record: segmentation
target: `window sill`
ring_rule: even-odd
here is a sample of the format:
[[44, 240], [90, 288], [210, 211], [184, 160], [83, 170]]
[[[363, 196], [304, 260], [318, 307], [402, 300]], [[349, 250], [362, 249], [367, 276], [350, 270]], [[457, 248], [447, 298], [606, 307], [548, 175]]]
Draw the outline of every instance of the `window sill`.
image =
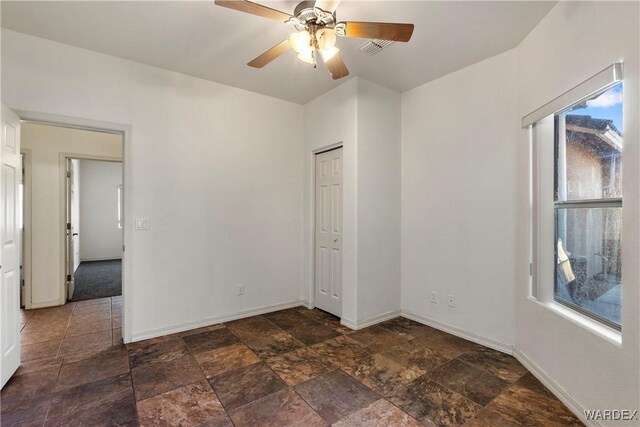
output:
[[540, 305], [567, 320], [583, 328], [608, 341], [621, 349], [622, 343], [622, 337], [620, 332], [606, 326], [592, 319], [555, 302], [544, 302], [539, 300], [532, 296], [529, 296], [528, 299]]

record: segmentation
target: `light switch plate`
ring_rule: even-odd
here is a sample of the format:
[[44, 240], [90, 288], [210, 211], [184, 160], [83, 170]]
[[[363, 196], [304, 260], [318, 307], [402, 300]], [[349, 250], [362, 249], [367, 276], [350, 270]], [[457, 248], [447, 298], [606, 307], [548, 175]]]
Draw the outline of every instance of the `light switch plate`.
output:
[[150, 223], [148, 218], [136, 218], [135, 223], [135, 229], [138, 230], [149, 230], [150, 226]]

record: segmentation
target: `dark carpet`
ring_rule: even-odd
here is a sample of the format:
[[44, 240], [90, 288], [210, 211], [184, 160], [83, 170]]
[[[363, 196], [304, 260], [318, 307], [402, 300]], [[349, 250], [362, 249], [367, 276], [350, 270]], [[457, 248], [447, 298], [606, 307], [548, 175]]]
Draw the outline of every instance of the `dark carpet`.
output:
[[71, 301], [79, 301], [121, 295], [122, 281], [122, 260], [105, 260], [103, 261], [85, 261], [80, 264], [74, 275], [75, 289]]

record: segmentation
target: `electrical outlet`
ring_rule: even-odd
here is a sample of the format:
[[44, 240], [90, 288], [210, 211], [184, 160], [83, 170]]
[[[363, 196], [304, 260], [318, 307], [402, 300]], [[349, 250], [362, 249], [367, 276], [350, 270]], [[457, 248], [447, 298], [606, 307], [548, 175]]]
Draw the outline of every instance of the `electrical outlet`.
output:
[[451, 307], [455, 307], [455, 299], [454, 295], [450, 295], [452, 294], [448, 295], [448, 306]]
[[431, 291], [431, 293], [430, 302], [436, 304], [437, 302], [437, 293], [435, 291]]
[[244, 295], [245, 289], [244, 285], [243, 284], [239, 284], [237, 287], [237, 295]]

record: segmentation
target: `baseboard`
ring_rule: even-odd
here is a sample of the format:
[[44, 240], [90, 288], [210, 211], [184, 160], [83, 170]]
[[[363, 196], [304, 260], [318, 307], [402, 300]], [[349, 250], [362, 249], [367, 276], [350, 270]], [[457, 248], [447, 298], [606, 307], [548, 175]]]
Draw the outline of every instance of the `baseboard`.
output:
[[51, 300], [39, 302], [37, 303], [33, 303], [29, 306], [28, 310], [46, 308], [65, 305], [60, 303], [60, 299], [54, 299], [56, 300]]
[[290, 302], [282, 303], [245, 310], [228, 315], [211, 317], [196, 321], [188, 322], [161, 328], [132, 333], [131, 342], [134, 342], [157, 337], [213, 325], [262, 314], [299, 306], [305, 306], [306, 302], [297, 300]]
[[400, 314], [402, 316], [415, 321], [459, 337], [493, 349], [499, 351], [512, 355], [514, 350], [513, 346], [506, 344], [484, 337], [475, 334], [471, 332], [436, 321], [411, 312], [403, 309]]
[[584, 408], [579, 404], [562, 388], [554, 381], [532, 361], [516, 347], [513, 352], [514, 357], [525, 367], [567, 407], [583, 423], [587, 426], [599, 426], [603, 425], [594, 420], [587, 420], [585, 416]]
[[314, 306], [311, 302], [304, 300], [299, 300], [300, 304], [308, 309], [313, 309], [314, 307]]
[[83, 262], [99, 261], [118, 260], [122, 260], [122, 256], [120, 255], [118, 256], [108, 257], [88, 258], [81, 258], [80, 261]]
[[401, 314], [399, 310], [388, 312], [368, 319], [360, 320], [356, 321], [342, 317], [340, 323], [345, 326], [351, 329], [356, 330], [362, 329], [368, 327], [400, 316]]

